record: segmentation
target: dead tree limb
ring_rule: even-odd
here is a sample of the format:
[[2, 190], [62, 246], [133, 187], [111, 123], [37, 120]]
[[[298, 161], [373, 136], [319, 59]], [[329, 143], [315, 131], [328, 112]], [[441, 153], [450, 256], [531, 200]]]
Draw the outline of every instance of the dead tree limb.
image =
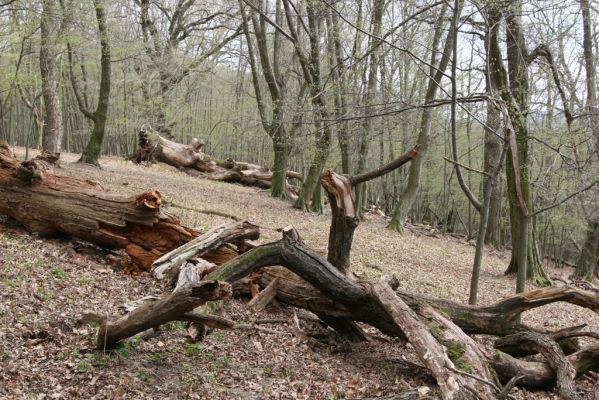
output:
[[[201, 235], [185, 244], [173, 250], [154, 261], [152, 265], [152, 275], [157, 279], [168, 279], [177, 274], [172, 271], [179, 267], [184, 262], [194, 257], [202, 257], [209, 252], [217, 249], [227, 243], [237, 242], [243, 240], [255, 240], [259, 238], [260, 234], [259, 227], [246, 221], [242, 221], [218, 226]], [[205, 257], [206, 261], [211, 261], [209, 257]]]
[[[497, 374], [502, 383], [508, 382], [513, 376], [523, 375], [523, 379], [517, 385], [531, 390], [546, 389], [552, 387], [556, 382], [556, 376], [555, 372], [547, 362], [526, 361], [515, 358], [503, 352], [497, 351], [493, 356], [488, 358], [489, 363], [491, 367]], [[588, 372], [599, 370], [599, 346], [579, 351], [566, 357], [568, 361], [576, 370], [576, 377], [580, 377]]]
[[579, 399], [574, 382], [576, 374], [576, 369], [566, 357], [558, 344], [547, 335], [529, 331], [526, 331], [507, 336], [501, 339], [505, 344], [513, 346], [523, 342], [534, 347], [536, 351], [542, 354], [556, 375], [556, 386], [558, 393], [562, 399], [569, 400], [575, 400]]
[[183, 315], [208, 301], [216, 300], [231, 297], [231, 286], [226, 283], [215, 281], [201, 281], [179, 288], [169, 295], [159, 300], [147, 303], [135, 309], [128, 314], [116, 320], [107, 319], [100, 326], [97, 337], [97, 349], [110, 349], [116, 347], [120, 341], [151, 328], [157, 329], [162, 324], [175, 320], [179, 320]]

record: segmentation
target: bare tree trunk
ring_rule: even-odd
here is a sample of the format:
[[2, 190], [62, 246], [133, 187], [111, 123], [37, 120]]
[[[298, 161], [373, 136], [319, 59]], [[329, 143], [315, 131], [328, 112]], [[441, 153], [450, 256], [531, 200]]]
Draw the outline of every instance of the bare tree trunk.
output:
[[42, 137], [42, 147], [43, 151], [56, 155], [60, 155], [63, 135], [62, 116], [62, 112], [58, 93], [59, 75], [56, 69], [56, 63], [58, 55], [58, 46], [57, 42], [60, 30], [60, 24], [58, 18], [60, 12], [57, 1], [53, 0], [44, 0], [40, 26], [41, 28], [41, 36], [40, 55], [39, 55], [43, 97], [44, 109], [45, 113]]
[[[393, 211], [392, 219], [388, 228], [402, 232], [407, 215], [410, 210], [419, 190], [421, 173], [429, 144], [431, 139], [430, 134], [433, 114], [433, 110], [430, 106], [423, 109], [420, 125], [420, 129], [418, 138], [419, 152], [418, 156], [414, 159], [410, 166], [409, 176], [407, 185], [400, 195]], [[449, 62], [454, 44], [451, 35], [451, 31], [448, 32], [441, 58], [438, 64], [436, 51], [445, 25], [445, 15], [448, 7], [445, 4], [436, 24], [431, 55], [431, 68], [429, 72], [430, 76], [424, 103], [429, 104], [434, 100], [439, 86]], [[461, 8], [464, 2], [460, 2], [460, 9], [457, 14], [458, 18], [461, 13]]]
[[[593, 53], [592, 32], [591, 26], [592, 22], [590, 12], [589, 0], [580, 0], [581, 4], [583, 21], [583, 44], [586, 74], [587, 96], [587, 104], [591, 129], [595, 142], [595, 148], [596, 156], [599, 157], [599, 104], [597, 96], [596, 66], [597, 60]], [[591, 215], [587, 220], [587, 236], [583, 247], [578, 257], [575, 275], [584, 279], [591, 281], [594, 279], [594, 272], [599, 260], [599, 217], [595, 214], [599, 213], [595, 205], [595, 209], [587, 210]], [[599, 191], [596, 189], [592, 192], [595, 197], [599, 196]]]
[[[500, 113], [496, 106], [491, 102], [487, 102], [487, 114], [485, 131], [484, 142], [484, 172], [491, 173], [496, 166], [501, 164], [500, 157], [502, 143], [496, 132], [499, 132], [500, 126]], [[500, 186], [497, 181], [489, 186], [485, 183], [491, 178], [485, 175], [483, 179], [483, 198], [490, 197], [488, 216], [485, 239], [485, 244], [499, 245], [499, 221], [501, 202], [502, 198], [500, 190]], [[491, 129], [496, 131], [492, 133]]]
[[79, 160], [81, 162], [99, 166], [99, 159], [101, 152], [105, 133], [105, 129], [108, 112], [110, 93], [111, 60], [105, 10], [106, 4], [100, 0], [94, 0], [94, 4], [98, 28], [98, 33], [101, 45], [101, 74], [98, 101], [96, 109], [93, 113], [88, 109], [87, 90], [83, 90], [83, 97], [80, 92], [76, 77], [73, 68], [73, 54], [70, 43], [67, 44], [68, 48], [68, 55], [71, 80], [72, 85], [79, 109], [83, 115], [93, 122], [93, 127], [91, 136]]
[[[376, 94], [376, 89], [378, 78], [377, 73], [380, 68], [380, 55], [377, 49], [380, 40], [374, 39], [381, 36], [382, 26], [382, 19], [385, 7], [385, 0], [373, 0], [372, 23], [372, 36], [370, 36], [368, 75], [364, 98], [364, 117], [360, 141], [358, 161], [356, 172], [358, 174], [362, 173], [366, 170], [373, 124], [372, 107]], [[356, 214], [357, 218], [361, 219], [366, 200], [366, 184], [361, 184], [355, 186], [356, 206]]]

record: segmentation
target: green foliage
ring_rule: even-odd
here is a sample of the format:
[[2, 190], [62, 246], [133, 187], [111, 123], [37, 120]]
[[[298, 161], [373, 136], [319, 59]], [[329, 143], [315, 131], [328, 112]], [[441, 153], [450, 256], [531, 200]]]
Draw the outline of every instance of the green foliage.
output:
[[205, 349], [203, 345], [199, 343], [190, 343], [185, 346], [185, 351], [187, 355], [192, 356], [197, 355], [203, 353]]
[[463, 344], [457, 341], [451, 340], [446, 340], [443, 344], [446, 346], [449, 358], [455, 364], [456, 368], [468, 373], [474, 373], [473, 368], [463, 356], [465, 352], [465, 348]]
[[77, 372], [82, 373], [88, 372], [88, 371], [91, 366], [91, 364], [86, 360], [82, 360], [78, 362], [77, 367]]
[[341, 391], [335, 391], [337, 392], [328, 395], [324, 397], [324, 400], [335, 400], [344, 399], [345, 397], [345, 393]]
[[51, 272], [55, 279], [60, 280], [64, 279], [67, 275], [66, 271], [60, 267], [58, 266], [56, 266], [52, 268]]

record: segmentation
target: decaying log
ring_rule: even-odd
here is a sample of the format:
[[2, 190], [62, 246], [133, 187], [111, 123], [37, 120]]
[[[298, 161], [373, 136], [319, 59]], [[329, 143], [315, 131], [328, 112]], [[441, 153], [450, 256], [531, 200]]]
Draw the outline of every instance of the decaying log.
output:
[[[369, 284], [356, 282], [347, 277], [317, 253], [305, 247], [297, 238], [297, 233], [286, 228], [282, 241], [259, 246], [222, 265], [206, 278], [234, 282], [262, 267], [283, 266], [308, 282], [297, 286], [276, 268], [267, 268], [262, 274], [274, 274], [280, 278], [277, 287], [277, 298], [314, 312], [319, 316], [329, 315], [339, 318], [365, 322], [392, 336], [414, 340], [414, 336], [407, 336], [404, 327], [391, 313], [388, 302], [382, 302], [367, 289]], [[427, 322], [428, 329], [432, 331], [442, 326], [443, 336], [438, 339], [447, 345], [450, 340], [459, 342], [461, 357], [469, 350], [467, 365], [474, 370], [477, 377], [485, 381], [490, 380], [480, 353], [476, 352], [476, 347], [461, 331], [465, 327], [472, 333], [497, 333], [489, 330], [497, 327], [497, 322], [508, 325], [497, 330], [503, 335], [526, 330], [526, 326], [517, 321], [517, 316], [526, 310], [557, 301], [565, 301], [597, 311], [599, 296], [572, 288], [554, 287], [532, 291], [515, 296], [489, 307], [464, 306], [442, 300], [434, 301], [397, 291], [397, 297], [417, 311], [420, 319]], [[438, 363], [435, 377], [443, 382], [454, 382], [448, 378], [456, 373], [443, 375], [440, 369], [444, 364]], [[461, 389], [473, 389], [473, 385], [458, 379], [459, 393], [466, 393]], [[445, 398], [453, 396], [450, 389]], [[480, 396], [480, 388], [474, 390]], [[400, 312], [407, 313], [404, 307]], [[482, 319], [480, 324], [475, 320]]]
[[[166, 139], [150, 128], [144, 128], [139, 131], [139, 150], [133, 159], [138, 163], [153, 160], [165, 163], [180, 169], [191, 175], [219, 181], [234, 183], [266, 189], [271, 188], [273, 172], [267, 168], [254, 164], [236, 161], [231, 159], [222, 160], [209, 156], [203, 152], [204, 142], [194, 138], [189, 146]], [[301, 174], [293, 171], [287, 171], [287, 179], [303, 180]]]
[[246, 239], [251, 240], [255, 240], [259, 238], [260, 234], [259, 227], [246, 221], [242, 221], [218, 226], [212, 229], [183, 245], [173, 250], [154, 261], [152, 265], [152, 275], [157, 279], [172, 279], [173, 275], [176, 275], [174, 271], [184, 262], [194, 257], [203, 257], [207, 261], [211, 261], [210, 257], [205, 257], [206, 254], [219, 248], [225, 244], [238, 242]]
[[46, 236], [64, 234], [77, 237], [107, 248], [124, 248], [132, 259], [134, 267], [147, 269], [153, 261], [164, 253], [185, 243], [199, 235], [199, 231], [181, 225], [179, 219], [161, 210], [161, 197], [158, 191], [144, 193], [135, 197], [128, 198], [107, 192], [96, 183], [65, 176], [55, 175], [51, 164], [41, 160], [34, 160], [22, 163], [18, 161], [8, 147], [0, 147], [0, 213], [6, 214], [21, 223], [31, 232]]
[[[487, 359], [491, 367], [497, 374], [501, 382], [505, 383], [515, 376], [522, 375], [523, 379], [517, 384], [531, 390], [545, 389], [550, 388], [556, 384], [556, 373], [547, 362], [526, 361], [518, 359], [498, 350], [493, 356]], [[568, 361], [576, 370], [576, 377], [579, 377], [591, 371], [595, 371], [599, 370], [599, 346], [579, 351], [566, 357]]]
[[567, 400], [577, 400], [579, 397], [576, 392], [574, 381], [576, 374], [576, 369], [566, 357], [558, 344], [547, 335], [529, 331], [526, 331], [507, 336], [502, 339], [505, 344], [514, 346], [515, 344], [523, 342], [533, 346], [538, 352], [542, 354], [556, 375], [556, 385], [557, 391], [561, 398]]
[[320, 181], [327, 194], [331, 208], [332, 220], [329, 232], [328, 251], [328, 261], [345, 273], [350, 269], [350, 254], [354, 231], [359, 224], [359, 220], [352, 189], [354, 185], [374, 179], [390, 172], [409, 162], [418, 155], [418, 145], [389, 163], [371, 171], [355, 176], [346, 176], [340, 175], [331, 170], [326, 171], [320, 176]]
[[98, 332], [96, 346], [100, 349], [110, 349], [116, 347], [120, 341], [151, 328], [157, 329], [162, 324], [175, 320], [179, 320], [184, 314], [209, 301], [231, 297], [231, 286], [227, 283], [215, 281], [200, 281], [179, 288], [169, 295], [159, 300], [147, 303], [135, 309], [128, 314], [116, 320], [107, 319], [101, 324]]
[[[397, 295], [411, 307], [415, 309], [428, 305], [444, 314], [464, 332], [470, 334], [486, 334], [498, 336], [504, 336], [526, 330], [536, 330], [518, 321], [519, 317], [523, 312], [548, 304], [561, 301], [579, 305], [597, 312], [597, 300], [599, 296], [591, 294], [575, 288], [565, 287], [549, 287], [515, 295], [490, 306], [474, 306], [461, 304], [453, 301], [411, 293], [401, 289], [396, 290]], [[314, 312], [338, 317], [356, 319], [355, 309], [340, 304], [295, 274], [282, 267], [261, 268], [259, 274], [254, 274], [253, 278], [261, 287], [265, 287], [275, 278], [279, 278], [277, 294], [277, 299], [285, 303]], [[363, 322], [369, 321], [357, 319]]]
[[463, 377], [452, 371], [454, 365], [450, 359], [443, 345], [438, 342], [429, 329], [409, 306], [398, 297], [386, 283], [376, 282], [371, 286], [371, 293], [388, 315], [402, 330], [420, 358], [435, 378], [442, 394], [444, 399], [476, 398], [466, 389], [466, 384]]
[[[25, 226], [29, 231], [45, 236], [68, 235], [80, 238], [106, 248], [125, 249], [131, 261], [126, 267], [128, 272], [146, 271], [156, 259], [201, 235], [199, 230], [183, 226], [177, 217], [166, 212], [161, 207], [162, 201], [160, 193], [156, 191], [144, 193], [134, 197], [125, 197], [105, 191], [98, 183], [54, 174], [52, 163], [39, 159], [20, 163], [8, 147], [0, 145], [0, 212], [13, 218]], [[236, 251], [223, 245], [222, 240], [219, 246], [213, 245], [202, 254], [204, 259], [220, 264], [238, 255]], [[257, 227], [242, 224], [245, 234], [233, 235], [229, 239], [240, 241], [245, 237], [252, 238], [258, 235]]]

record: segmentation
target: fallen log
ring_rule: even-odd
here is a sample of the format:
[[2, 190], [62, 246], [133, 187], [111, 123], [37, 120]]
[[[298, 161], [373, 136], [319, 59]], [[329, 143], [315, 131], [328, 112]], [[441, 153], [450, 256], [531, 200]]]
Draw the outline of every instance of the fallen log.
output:
[[[161, 209], [162, 198], [158, 191], [147, 192], [133, 197], [125, 197], [107, 192], [97, 183], [55, 174], [51, 163], [38, 158], [24, 162], [19, 162], [7, 146], [0, 146], [0, 213], [5, 214], [23, 224], [28, 231], [45, 236], [66, 235], [77, 237], [106, 248], [125, 249], [131, 261], [127, 268], [131, 272], [148, 270], [155, 259], [201, 235], [199, 230], [183, 226], [178, 218]], [[235, 251], [221, 248], [212, 249], [212, 257], [219, 258], [221, 263], [237, 255]]]
[[547, 335], [529, 331], [525, 332], [520, 332], [503, 338], [503, 343], [514, 346], [519, 343], [523, 342], [532, 346], [540, 353], [544, 356], [551, 368], [556, 373], [556, 385], [558, 393], [562, 399], [569, 400], [577, 400], [579, 397], [576, 392], [574, 381], [576, 374], [576, 370], [572, 363], [567, 359], [562, 350], [557, 343]]
[[[466, 363], [478, 379], [490, 382], [487, 366], [489, 360], [466, 335], [461, 324], [468, 328], [471, 333], [483, 333], [498, 334], [489, 330], [494, 326], [502, 335], [531, 329], [518, 321], [518, 316], [524, 311], [557, 301], [566, 301], [599, 312], [599, 296], [572, 288], [546, 288], [517, 295], [489, 307], [465, 306], [443, 300], [434, 301], [397, 291], [396, 296], [402, 301], [389, 301], [389, 295], [382, 300], [369, 289], [370, 284], [366, 282], [356, 282], [347, 277], [317, 253], [307, 248], [297, 239], [299, 235], [294, 230], [287, 228], [281, 241], [259, 246], [226, 263], [208, 275], [207, 279], [216, 279], [232, 283], [261, 268], [282, 265], [307, 282], [296, 284], [277, 268], [266, 268], [267, 273], [274, 274], [279, 280], [277, 284], [277, 298], [314, 312], [318, 315], [365, 322], [389, 335], [422, 343], [414, 346], [424, 363], [431, 369], [444, 394], [444, 398], [456, 398], [464, 395], [470, 389], [480, 397], [480, 388], [456, 376], [454, 369], [437, 351], [435, 356], [422, 351], [432, 339], [421, 329], [413, 331], [414, 323], [404, 319], [409, 311], [404, 307], [398, 307], [403, 302], [411, 307], [432, 333], [442, 327], [442, 335], [435, 339], [439, 345], [459, 348], [459, 357], [468, 356]], [[512, 368], [510, 378], [522, 372], [517, 368]], [[437, 362], [433, 365], [428, 357], [433, 357]], [[498, 327], [497, 323], [505, 323], [506, 327]], [[397, 317], [397, 312], [402, 313], [401, 317]], [[589, 368], [598, 368], [593, 364]], [[454, 381], [459, 389], [453, 386]]]
[[162, 256], [153, 262], [152, 267], [152, 275], [157, 279], [169, 279], [178, 274], [178, 271], [174, 271], [184, 262], [194, 257], [201, 257], [208, 261], [214, 261], [209, 255], [210, 252], [215, 250], [227, 243], [236, 243], [245, 240], [255, 240], [259, 238], [260, 234], [259, 227], [246, 221], [242, 221], [218, 226]]
[[[497, 374], [502, 383], [508, 382], [512, 377], [521, 375], [524, 378], [517, 384], [531, 390], [535, 390], [552, 388], [556, 383], [556, 374], [554, 370], [547, 362], [529, 361], [520, 360], [498, 350], [493, 356], [488, 358], [489, 365]], [[579, 351], [566, 357], [568, 361], [576, 370], [576, 377], [579, 377], [591, 371], [595, 371], [599, 370], [599, 346]]]
[[[267, 168], [254, 164], [236, 161], [232, 159], [221, 160], [204, 153], [204, 142], [195, 138], [189, 145], [181, 144], [165, 138], [150, 128], [144, 128], [139, 131], [139, 148], [137, 154], [132, 158], [138, 163], [147, 162], [154, 160], [176, 167], [191, 175], [208, 179], [267, 189], [271, 188], [273, 173]], [[287, 171], [287, 179], [293, 179], [302, 180], [302, 175], [293, 171]]]
[[[462, 330], [468, 334], [485, 334], [497, 336], [504, 336], [515, 333], [528, 330], [550, 333], [533, 328], [520, 322], [520, 315], [524, 312], [548, 304], [559, 301], [572, 303], [599, 313], [597, 302], [599, 296], [587, 293], [579, 289], [567, 287], [548, 287], [515, 295], [490, 306], [471, 306], [448, 300], [408, 292], [402, 289], [396, 289], [396, 294], [412, 308], [419, 309], [425, 306], [429, 306], [445, 315]], [[357, 315], [352, 307], [347, 307], [331, 298], [297, 275], [282, 267], [267, 267], [252, 275], [252, 279], [264, 289], [274, 278], [279, 278], [276, 298], [285, 303], [314, 312], [337, 317], [356, 319]], [[567, 338], [569, 335], [557, 335], [556, 340]], [[369, 322], [368, 320], [357, 319], [358, 321]]]
[[111, 349], [117, 346], [120, 341], [152, 328], [156, 331], [159, 326], [165, 323], [183, 318], [184, 314], [209, 301], [231, 297], [231, 288], [229, 284], [216, 281], [201, 281], [192, 283], [179, 288], [169, 295], [159, 300], [148, 302], [116, 320], [106, 319], [102, 322], [98, 331], [96, 345], [98, 349]]

